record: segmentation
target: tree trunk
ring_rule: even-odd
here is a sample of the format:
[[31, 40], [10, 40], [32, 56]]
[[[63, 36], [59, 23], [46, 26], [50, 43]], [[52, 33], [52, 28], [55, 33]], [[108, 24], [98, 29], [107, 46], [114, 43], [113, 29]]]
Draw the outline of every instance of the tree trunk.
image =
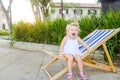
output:
[[7, 23], [11, 34], [12, 36], [12, 27], [11, 14], [11, 5], [13, 1], [14, 0], [10, 0], [8, 8], [8, 10], [6, 10], [4, 5], [3, 4], [2, 0], [0, 0], [0, 4], [2, 9], [5, 14], [6, 20], [7, 18]]
[[10, 20], [9, 22], [10, 18], [9, 15], [9, 11], [5, 9], [4, 4], [3, 6], [2, 0], [0, 0], [0, 4], [3, 11], [7, 20], [7, 22], [10, 30]]
[[61, 0], [61, 18], [64, 18], [63, 11], [63, 0]]
[[41, 10], [43, 16], [43, 20], [45, 20], [45, 6], [44, 8], [42, 5]]

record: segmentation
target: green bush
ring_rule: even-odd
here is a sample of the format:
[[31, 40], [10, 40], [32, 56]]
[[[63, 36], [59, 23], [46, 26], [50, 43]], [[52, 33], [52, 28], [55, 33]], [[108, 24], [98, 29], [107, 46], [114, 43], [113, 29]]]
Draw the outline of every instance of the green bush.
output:
[[45, 34], [46, 36], [46, 33], [47, 27], [46, 27], [44, 22], [39, 21], [35, 23], [33, 28], [31, 36], [33, 40], [34, 38], [34, 42], [39, 43], [44, 43], [46, 39]]
[[53, 21], [51, 25], [49, 25], [49, 36], [47, 37], [51, 37], [49, 39], [52, 44], [58, 44], [59, 45], [62, 39], [65, 35], [66, 33], [65, 28], [68, 23], [70, 23], [69, 19], [68, 21], [63, 19], [57, 19]]
[[33, 25], [29, 23], [21, 22], [19, 22], [14, 29], [14, 38], [19, 41], [29, 41], [27, 42], [31, 41], [31, 37], [32, 31], [31, 32], [32, 29], [30, 28], [33, 28]]
[[[80, 34], [81, 39], [82, 38], [84, 37], [97, 28], [97, 26], [95, 22], [97, 18], [94, 16], [89, 17], [85, 17], [79, 21], [80, 31], [79, 36]], [[94, 17], [92, 18], [90, 17]]]
[[[69, 20], [59, 19], [58, 17], [58, 19], [51, 21], [43, 21], [45, 22], [37, 21], [36, 23], [32, 24], [23, 22], [19, 22], [19, 23], [15, 25], [14, 29], [13, 33], [14, 31], [14, 36], [16, 40], [25, 41], [40, 43], [54, 44], [59, 45], [63, 37], [64, 35], [65, 37], [66, 31], [65, 33], [65, 28], [68, 23], [73, 22]], [[105, 15], [102, 14], [101, 17], [97, 17], [93, 15], [94, 16], [89, 17], [85, 17], [78, 21], [79, 23], [80, 28], [80, 32], [79, 34], [81, 38], [83, 38], [91, 32], [96, 29], [108, 29], [119, 28], [120, 24], [119, 19], [120, 21], [120, 11], [118, 11], [115, 13], [113, 13], [112, 11], [107, 14]], [[117, 37], [115, 41], [117, 41], [117, 43], [120, 43], [119, 41], [120, 39], [120, 34], [118, 34], [114, 37]]]
[[0, 36], [10, 35], [10, 32], [7, 30], [4, 31], [0, 30]]
[[[111, 9], [110, 12], [109, 12], [105, 15], [101, 15], [104, 17], [100, 18], [103, 20], [103, 25], [101, 26], [104, 26], [100, 28], [104, 29], [111, 29], [120, 28], [120, 21], [119, 23], [120, 17], [120, 11], [119, 10], [115, 12], [114, 13]], [[115, 50], [116, 48], [114, 47], [120, 46], [120, 33], [119, 33], [116, 35], [108, 41], [106, 42], [108, 43], [106, 43], [111, 57], [114, 62], [115, 54], [116, 56]]]
[[62, 39], [64, 35], [65, 37], [65, 29], [66, 25], [71, 21], [67, 21], [63, 19], [57, 19], [53, 21], [46, 21], [44, 22], [38, 21], [32, 25], [33, 24], [22, 22], [20, 22], [15, 26], [14, 31], [14, 36], [16, 40], [30, 42], [42, 43], [53, 44], [60, 44], [60, 43]]

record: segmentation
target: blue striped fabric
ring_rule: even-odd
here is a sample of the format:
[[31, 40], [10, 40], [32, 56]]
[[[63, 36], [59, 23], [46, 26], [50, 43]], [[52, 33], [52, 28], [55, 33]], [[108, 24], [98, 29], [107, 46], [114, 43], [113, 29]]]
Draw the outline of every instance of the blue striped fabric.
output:
[[[96, 45], [102, 41], [116, 30], [97, 30], [93, 32], [88, 36], [84, 39], [84, 42], [88, 44], [88, 45], [91, 49], [96, 46]], [[86, 53], [87, 49], [80, 44], [79, 47], [80, 50], [82, 54], [80, 55], [84, 55]]]

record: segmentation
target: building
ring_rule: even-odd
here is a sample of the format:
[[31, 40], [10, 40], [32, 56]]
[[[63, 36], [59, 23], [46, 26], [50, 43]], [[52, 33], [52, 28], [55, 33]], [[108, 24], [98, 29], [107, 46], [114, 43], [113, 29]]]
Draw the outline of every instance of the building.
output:
[[2, 9], [0, 4], [0, 30], [4, 30], [8, 29], [8, 26], [5, 14]]
[[[84, 3], [63, 3], [63, 12], [64, 18], [68, 20], [69, 19], [80, 19], [85, 16], [96, 15], [96, 16], [100, 16], [101, 12], [101, 4], [100, 3], [96, 4]], [[51, 18], [52, 20], [58, 18], [56, 17], [61, 17], [61, 3], [59, 2], [55, 2], [51, 4], [55, 6], [50, 9], [54, 10], [54, 12], [51, 16]]]

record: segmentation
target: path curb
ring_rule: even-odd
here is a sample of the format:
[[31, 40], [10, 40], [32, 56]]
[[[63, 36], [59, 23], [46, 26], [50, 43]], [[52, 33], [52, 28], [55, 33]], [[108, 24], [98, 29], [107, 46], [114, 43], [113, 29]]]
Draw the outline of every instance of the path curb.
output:
[[[8, 40], [0, 39], [0, 46], [8, 47], [20, 49], [25, 50], [34, 51], [41, 52], [44, 50], [42, 49], [49, 50], [54, 52], [58, 52], [59, 48], [59, 46], [54, 45], [40, 44], [35, 43], [23, 42], [13, 42], [10, 40]], [[12, 46], [12, 44], [13, 44], [13, 45]]]

